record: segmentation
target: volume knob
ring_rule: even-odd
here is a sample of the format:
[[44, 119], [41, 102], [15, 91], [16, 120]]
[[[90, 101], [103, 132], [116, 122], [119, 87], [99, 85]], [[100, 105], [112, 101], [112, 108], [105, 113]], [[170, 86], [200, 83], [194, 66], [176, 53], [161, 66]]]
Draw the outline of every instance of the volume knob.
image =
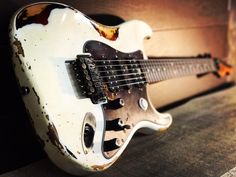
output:
[[118, 109], [124, 106], [125, 104], [124, 100], [120, 98], [117, 98], [117, 99], [110, 101], [105, 105], [106, 108], [111, 109]]
[[148, 103], [146, 99], [144, 98], [140, 98], [138, 103], [141, 109], [145, 111], [148, 109]]

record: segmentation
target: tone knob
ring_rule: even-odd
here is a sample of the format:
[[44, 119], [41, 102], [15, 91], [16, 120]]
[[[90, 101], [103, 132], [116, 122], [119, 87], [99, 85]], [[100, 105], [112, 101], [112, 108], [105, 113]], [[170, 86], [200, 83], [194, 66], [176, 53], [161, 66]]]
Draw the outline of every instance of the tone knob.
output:
[[145, 112], [148, 108], [148, 103], [146, 99], [144, 98], [140, 98], [138, 103], [141, 109], [143, 109]]
[[124, 100], [120, 98], [117, 98], [117, 99], [110, 101], [106, 104], [105, 105], [106, 108], [111, 109], [117, 109], [122, 108], [125, 104]]

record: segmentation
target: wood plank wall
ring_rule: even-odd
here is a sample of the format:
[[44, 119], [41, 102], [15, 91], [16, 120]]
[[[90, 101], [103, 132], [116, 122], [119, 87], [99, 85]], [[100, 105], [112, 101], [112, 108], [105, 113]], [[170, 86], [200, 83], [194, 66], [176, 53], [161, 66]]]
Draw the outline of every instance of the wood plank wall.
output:
[[[231, 64], [232, 64], [235, 69], [236, 67], [236, 2], [235, 0], [231, 0], [229, 6], [228, 6], [230, 13], [229, 13], [228, 34], [228, 44], [229, 48], [228, 53], [228, 59], [230, 63]], [[236, 72], [234, 71], [232, 76], [231, 79], [234, 79], [232, 80], [236, 81]]]

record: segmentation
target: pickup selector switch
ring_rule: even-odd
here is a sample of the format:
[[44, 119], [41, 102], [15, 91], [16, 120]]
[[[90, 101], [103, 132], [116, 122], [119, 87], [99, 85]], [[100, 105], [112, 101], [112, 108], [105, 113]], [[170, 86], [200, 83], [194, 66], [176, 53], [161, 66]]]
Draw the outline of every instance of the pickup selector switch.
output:
[[148, 103], [146, 99], [144, 98], [140, 98], [138, 102], [140, 108], [144, 110], [145, 112], [148, 108]]
[[120, 98], [117, 98], [117, 99], [110, 101], [106, 104], [105, 105], [106, 108], [109, 109], [117, 109], [122, 108], [125, 104], [124, 100]]

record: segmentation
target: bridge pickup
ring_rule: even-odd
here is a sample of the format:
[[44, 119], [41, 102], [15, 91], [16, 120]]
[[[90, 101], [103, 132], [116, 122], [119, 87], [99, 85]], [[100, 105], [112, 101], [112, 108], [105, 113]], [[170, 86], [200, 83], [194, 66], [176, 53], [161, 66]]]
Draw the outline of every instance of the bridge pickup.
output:
[[94, 62], [93, 58], [89, 55], [77, 55], [77, 59], [71, 62], [77, 82], [77, 85], [81, 91], [82, 94], [90, 98], [93, 103], [96, 104], [102, 104], [107, 103], [107, 99], [102, 87], [103, 87], [102, 82], [100, 78], [100, 76]]

